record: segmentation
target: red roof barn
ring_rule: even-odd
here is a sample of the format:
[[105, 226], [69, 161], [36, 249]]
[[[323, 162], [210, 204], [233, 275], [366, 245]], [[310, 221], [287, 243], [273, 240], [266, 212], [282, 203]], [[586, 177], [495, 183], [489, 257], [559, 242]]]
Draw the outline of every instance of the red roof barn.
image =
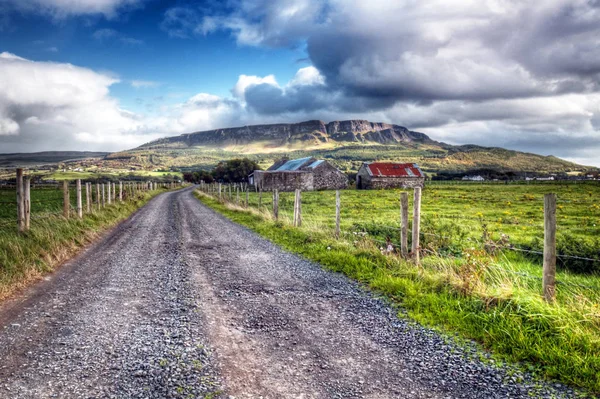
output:
[[425, 176], [417, 164], [411, 163], [372, 162], [362, 164], [357, 174], [357, 189], [364, 189], [395, 188], [406, 188], [423, 187]]

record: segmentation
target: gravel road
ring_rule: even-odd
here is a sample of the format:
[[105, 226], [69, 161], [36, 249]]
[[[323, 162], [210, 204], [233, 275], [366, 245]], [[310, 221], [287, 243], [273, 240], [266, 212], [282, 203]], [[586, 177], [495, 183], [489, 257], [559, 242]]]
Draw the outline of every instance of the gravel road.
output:
[[344, 277], [322, 270], [319, 266], [288, 253], [200, 204], [189, 189], [159, 195], [126, 221], [45, 280], [0, 307], [0, 398], [465, 398], [575, 397], [574, 393], [562, 385], [536, 381], [525, 375], [511, 372], [477, 360], [475, 349], [461, 347], [431, 331], [397, 317], [394, 309]]

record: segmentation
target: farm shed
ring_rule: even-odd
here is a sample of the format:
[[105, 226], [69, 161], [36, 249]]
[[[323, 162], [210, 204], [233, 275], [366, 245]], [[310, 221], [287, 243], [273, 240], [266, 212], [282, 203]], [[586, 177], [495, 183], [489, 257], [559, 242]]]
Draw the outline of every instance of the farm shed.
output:
[[424, 187], [425, 176], [417, 164], [409, 163], [397, 163], [375, 162], [370, 162], [362, 165], [357, 174], [356, 184], [358, 189], [414, 188], [415, 187]]
[[254, 171], [249, 177], [249, 182], [255, 186], [257, 190], [266, 191], [271, 191], [275, 189], [282, 191], [292, 191], [296, 189], [300, 189], [305, 191], [329, 189], [339, 189], [346, 188], [348, 183], [347, 176], [342, 172], [324, 160], [318, 160], [312, 157], [307, 157], [293, 160], [281, 159], [265, 171]]

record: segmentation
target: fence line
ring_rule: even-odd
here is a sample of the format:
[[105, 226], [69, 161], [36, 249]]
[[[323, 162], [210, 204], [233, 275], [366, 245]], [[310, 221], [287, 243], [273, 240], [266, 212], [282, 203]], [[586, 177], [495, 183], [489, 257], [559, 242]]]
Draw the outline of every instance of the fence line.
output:
[[[5, 197], [5, 193], [14, 190], [12, 195], [16, 195], [12, 201], [0, 201], [0, 207], [16, 206], [15, 219], [0, 219], [0, 226], [16, 226], [20, 232], [28, 231], [30, 227], [30, 220], [40, 220], [55, 217], [60, 214], [65, 218], [73, 216], [81, 219], [85, 215], [101, 209], [108, 205], [121, 203], [125, 200], [132, 200], [138, 198], [138, 193], [159, 189], [171, 189], [183, 185], [179, 183], [147, 181], [142, 182], [138, 180], [128, 181], [110, 182], [101, 183], [95, 181], [96, 185], [95, 190], [92, 182], [87, 182], [77, 179], [72, 190], [70, 182], [66, 180], [60, 183], [50, 184], [31, 183], [31, 176], [25, 176], [23, 168], [18, 168], [16, 185], [0, 185], [0, 196]], [[56, 208], [48, 208], [31, 214], [31, 205], [57, 204]], [[49, 198], [31, 199], [31, 194], [48, 193], [55, 191], [57, 195]], [[62, 212], [58, 208], [58, 204], [62, 204]]]
[[[345, 237], [364, 238], [379, 244], [384, 244], [383, 250], [387, 252], [391, 249], [400, 248], [402, 256], [409, 257], [417, 264], [420, 260], [419, 256], [421, 252], [425, 252], [428, 248], [421, 248], [420, 241], [420, 236], [427, 236], [440, 238], [453, 241], [453, 237], [420, 230], [421, 215], [441, 219], [463, 219], [494, 223], [500, 222], [480, 217], [451, 216], [426, 213], [422, 213], [420, 189], [415, 189], [413, 202], [412, 239], [410, 252], [406, 249], [404, 240], [408, 241], [409, 232], [408, 219], [408, 197], [406, 192], [402, 192], [399, 197], [401, 214], [399, 227], [373, 224], [373, 227], [387, 229], [400, 233], [400, 243], [393, 240], [389, 236], [382, 240], [366, 234], [349, 233], [340, 229], [341, 200], [339, 190], [335, 195], [335, 202], [332, 206], [333, 231], [336, 238]], [[511, 244], [491, 241], [482, 242], [474, 241], [482, 245], [484, 249], [505, 250], [534, 254], [543, 258], [543, 277], [524, 274], [543, 281], [542, 291], [546, 300], [550, 302], [555, 298], [556, 284], [562, 284], [594, 289], [593, 287], [567, 282], [556, 281], [556, 260], [577, 260], [591, 262], [600, 262], [600, 259], [576, 255], [558, 254], [556, 250], [556, 233], [557, 227], [556, 216], [557, 200], [555, 194], [546, 194], [544, 198], [544, 221], [538, 224], [522, 223], [502, 223], [517, 226], [539, 227], [544, 226], [544, 251], [518, 247]], [[244, 207], [248, 208], [251, 204], [248, 198], [250, 188], [246, 185], [216, 183], [212, 184], [201, 183], [200, 190], [222, 202], [229, 202], [241, 205], [239, 199], [234, 200], [232, 195], [227, 195], [227, 191], [231, 193], [232, 189], [245, 191], [246, 199]], [[291, 221], [294, 226], [300, 226], [303, 220], [301, 201], [301, 190], [294, 190], [293, 202], [288, 196], [280, 198], [280, 192], [273, 190], [271, 206], [273, 218], [277, 221], [281, 215], [281, 202], [289, 205], [293, 204]], [[262, 210], [268, 209], [268, 204], [263, 203], [262, 192], [258, 192], [257, 209]], [[524, 273], [513, 271], [509, 271], [514, 274], [523, 275]], [[466, 240], [472, 241], [474, 237], [465, 237]], [[522, 200], [528, 202], [536, 200]], [[425, 203], [429, 202], [429, 197]]]

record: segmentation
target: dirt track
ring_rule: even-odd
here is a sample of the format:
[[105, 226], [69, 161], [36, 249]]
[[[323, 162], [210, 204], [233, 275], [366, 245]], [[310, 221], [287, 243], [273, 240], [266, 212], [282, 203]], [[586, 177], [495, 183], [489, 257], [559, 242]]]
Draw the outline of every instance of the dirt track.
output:
[[467, 398], [573, 397], [572, 392], [561, 386], [532, 382], [526, 375], [523, 382], [516, 382], [519, 377], [472, 359], [473, 350], [459, 348], [433, 332], [396, 317], [395, 311], [345, 278], [322, 270], [319, 266], [288, 253], [199, 204], [189, 189], [160, 195], [108, 235], [40, 284], [0, 308], [0, 397], [5, 398], [131, 398], [202, 398], [216, 391], [223, 398]]

